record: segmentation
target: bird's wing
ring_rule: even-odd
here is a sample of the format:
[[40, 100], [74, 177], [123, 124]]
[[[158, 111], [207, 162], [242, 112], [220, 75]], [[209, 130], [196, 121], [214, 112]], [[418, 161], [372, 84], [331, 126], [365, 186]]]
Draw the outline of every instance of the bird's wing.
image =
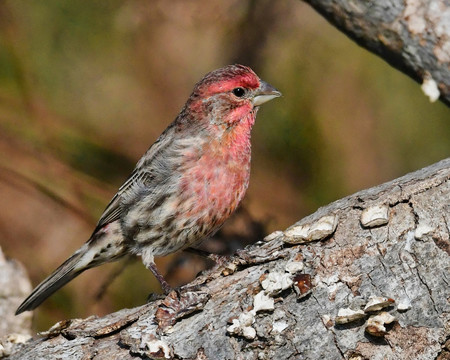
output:
[[129, 194], [136, 193], [138, 189], [150, 184], [153, 179], [151, 172], [144, 171], [140, 168], [136, 168], [131, 175], [127, 180], [119, 189], [110, 202], [104, 211], [97, 225], [96, 230], [102, 227], [107, 224], [117, 220], [122, 216], [122, 208], [123, 199], [129, 195]]
[[123, 204], [124, 200], [128, 200], [138, 194], [143, 189], [150, 189], [157, 186], [158, 181], [161, 181], [159, 171], [154, 171], [154, 165], [161, 162], [160, 158], [164, 157], [163, 153], [170, 143], [171, 137], [169, 133], [174, 129], [173, 122], [147, 151], [137, 164], [131, 175], [119, 189], [110, 202], [104, 211], [95, 229], [94, 233], [99, 229], [107, 224], [120, 219], [123, 214], [124, 209]]

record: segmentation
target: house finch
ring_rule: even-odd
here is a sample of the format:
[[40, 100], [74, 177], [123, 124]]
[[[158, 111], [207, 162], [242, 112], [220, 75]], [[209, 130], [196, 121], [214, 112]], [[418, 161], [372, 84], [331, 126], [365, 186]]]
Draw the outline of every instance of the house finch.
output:
[[209, 73], [197, 84], [180, 113], [139, 161], [128, 180], [122, 185], [105, 210], [89, 240], [37, 287], [17, 309], [16, 314], [36, 308], [48, 297], [85, 270], [120, 258], [130, 254], [140, 255], [145, 266], [150, 269], [159, 281], [166, 294], [172, 289], [158, 271], [154, 262], [154, 256], [163, 256], [197, 243], [213, 235], [234, 211], [244, 196], [249, 182], [251, 150], [250, 135], [260, 105], [282, 94], [261, 79], [249, 68], [241, 65], [230, 65]]

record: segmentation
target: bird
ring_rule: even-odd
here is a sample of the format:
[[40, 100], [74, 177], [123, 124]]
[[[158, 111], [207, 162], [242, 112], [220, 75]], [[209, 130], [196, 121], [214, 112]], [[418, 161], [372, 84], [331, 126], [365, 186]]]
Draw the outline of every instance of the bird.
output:
[[144, 265], [151, 271], [158, 280], [164, 293], [168, 294], [172, 289], [156, 267], [154, 259], [195, 245], [212, 236], [236, 209], [243, 198], [249, 185], [251, 154], [251, 133], [260, 105], [282, 95], [277, 89], [260, 79], [252, 69], [243, 65], [233, 64], [209, 72], [197, 83], [182, 109], [175, 119], [163, 132], [137, 163], [130, 176], [119, 189], [105, 209], [88, 241], [34, 289], [18, 308], [15, 315], [35, 309], [47, 298], [85, 270], [132, 255], [140, 256]]

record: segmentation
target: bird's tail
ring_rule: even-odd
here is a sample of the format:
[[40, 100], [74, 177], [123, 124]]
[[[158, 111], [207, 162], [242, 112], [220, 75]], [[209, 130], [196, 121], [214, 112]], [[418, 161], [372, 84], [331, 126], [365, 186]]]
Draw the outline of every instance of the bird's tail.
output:
[[120, 239], [113, 239], [104, 233], [97, 233], [68, 259], [62, 264], [49, 276], [37, 286], [27, 298], [23, 302], [16, 311], [16, 315], [28, 310], [32, 310], [39, 306], [46, 299], [74, 278], [86, 270], [104, 263], [116, 260], [125, 254], [122, 241], [113, 242]]

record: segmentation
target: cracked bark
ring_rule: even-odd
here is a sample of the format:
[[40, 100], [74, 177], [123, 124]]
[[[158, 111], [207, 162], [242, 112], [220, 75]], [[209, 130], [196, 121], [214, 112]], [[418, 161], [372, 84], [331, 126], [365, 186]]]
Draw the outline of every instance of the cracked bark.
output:
[[450, 29], [449, 25], [450, 9], [448, 0], [412, 0], [398, 1], [388, 0], [366, 1], [338, 0], [304, 0], [328, 20], [332, 24], [361, 46], [378, 55], [394, 67], [405, 73], [419, 83], [423, 83], [425, 79], [433, 78], [439, 89], [441, 95], [440, 99], [449, 106], [450, 102]]
[[[279, 232], [252, 246], [240, 251], [228, 262], [201, 275], [181, 291], [134, 309], [125, 309], [101, 318], [93, 317], [62, 322], [46, 333], [24, 343], [13, 346], [9, 359], [44, 359], [57, 357], [63, 359], [121, 359], [169, 357], [177, 359], [357, 359], [448, 359], [450, 344], [450, 293], [449, 289], [450, 259], [449, 221], [450, 207], [450, 158], [429, 167], [382, 185], [362, 191], [321, 208], [292, 226], [290, 230], [309, 224], [315, 224], [329, 214], [339, 218], [335, 232], [320, 241], [292, 245], [285, 242], [288, 233]], [[273, 310], [257, 311], [251, 327], [257, 332], [253, 339], [227, 333], [230, 321], [255, 307], [255, 295], [262, 291], [261, 282], [270, 273], [284, 274], [287, 263], [300, 258], [304, 266], [300, 273], [312, 275], [312, 291], [301, 299], [295, 290], [296, 283], [272, 297], [275, 301]], [[332, 322], [340, 308], [361, 308], [371, 295], [392, 297], [397, 302], [385, 310], [398, 319], [387, 327], [387, 335], [378, 338], [365, 333], [365, 319], [341, 325]], [[388, 223], [374, 227], [361, 226], [361, 214], [366, 209], [383, 204], [388, 206]], [[408, 311], [399, 311], [396, 306], [406, 298], [412, 305]]]

